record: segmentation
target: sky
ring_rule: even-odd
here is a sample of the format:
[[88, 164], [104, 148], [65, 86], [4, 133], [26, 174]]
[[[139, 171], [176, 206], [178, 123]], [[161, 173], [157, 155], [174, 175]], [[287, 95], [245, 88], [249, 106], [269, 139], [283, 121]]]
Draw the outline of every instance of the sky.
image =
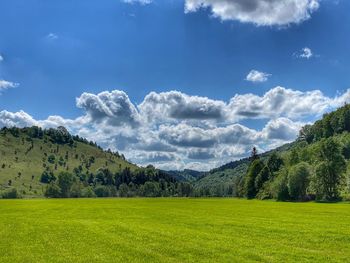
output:
[[302, 126], [318, 119], [325, 113], [335, 109], [350, 100], [350, 49], [350, 1], [344, 0], [107, 0], [103, 1], [83, 0], [68, 1], [50, 0], [1, 0], [0, 5], [0, 127], [9, 126], [22, 127], [36, 125], [47, 128], [63, 125], [71, 132], [95, 141], [102, 146], [124, 154], [129, 160], [142, 166], [152, 164], [161, 169], [186, 169], [207, 170], [248, 155], [254, 145], [262, 152], [294, 140]]

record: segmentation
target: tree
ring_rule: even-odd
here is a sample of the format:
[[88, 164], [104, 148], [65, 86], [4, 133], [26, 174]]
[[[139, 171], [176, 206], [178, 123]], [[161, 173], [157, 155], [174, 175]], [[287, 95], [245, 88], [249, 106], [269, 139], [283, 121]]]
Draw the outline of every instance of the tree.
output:
[[316, 199], [319, 200], [334, 201], [339, 199], [339, 192], [342, 181], [346, 167], [346, 163], [340, 149], [340, 145], [336, 142], [335, 142], [333, 138], [330, 138], [323, 141], [322, 142], [319, 149], [318, 158], [320, 162], [317, 166], [314, 181], [314, 186], [316, 193]]
[[297, 165], [292, 167], [288, 175], [288, 192], [291, 199], [296, 200], [304, 200], [306, 196], [306, 191], [308, 186], [310, 173], [309, 172], [309, 168], [307, 163], [300, 163]]
[[251, 162], [252, 162], [259, 158], [258, 152], [256, 147], [253, 147], [250, 158]]
[[279, 173], [276, 178], [273, 182], [272, 187], [272, 191], [273, 197], [277, 199], [279, 201], [285, 201], [290, 199], [287, 183], [288, 181], [288, 170], [285, 168], [279, 172]]
[[269, 170], [268, 166], [265, 166], [259, 173], [256, 178], [255, 181], [255, 186], [256, 192], [260, 192], [259, 191], [263, 186], [264, 183], [269, 180], [270, 176], [270, 168]]
[[73, 175], [67, 172], [61, 172], [58, 177], [58, 186], [60, 187], [61, 191], [61, 197], [68, 198], [70, 195], [71, 188], [74, 182], [74, 178]]
[[264, 165], [262, 161], [258, 158], [252, 162], [248, 170], [245, 181], [245, 195], [248, 199], [255, 198], [256, 194], [257, 194], [257, 190], [255, 186], [255, 181], [257, 177], [261, 171], [264, 167]]
[[104, 185], [100, 185], [96, 186], [95, 190], [94, 190], [97, 197], [107, 197], [111, 196], [111, 193], [110, 188]]
[[313, 142], [315, 135], [314, 137], [313, 131], [313, 127], [310, 125], [306, 125], [300, 130], [298, 139], [304, 141], [305, 141], [309, 144]]
[[56, 184], [54, 183], [50, 183], [47, 187], [45, 193], [44, 192], [45, 197], [53, 198], [57, 198], [61, 197], [61, 191], [60, 187]]
[[47, 184], [55, 181], [56, 179], [56, 178], [53, 173], [53, 172], [49, 170], [45, 170], [42, 174], [40, 180], [40, 182], [45, 183]]
[[273, 152], [269, 157], [267, 161], [267, 166], [269, 169], [271, 173], [277, 172], [281, 167], [284, 163], [283, 159], [275, 152]]
[[19, 193], [16, 188], [11, 188], [10, 190], [6, 191], [2, 194], [2, 198], [5, 199], [16, 199], [21, 197]]
[[147, 181], [143, 186], [143, 192], [144, 196], [149, 197], [155, 197], [159, 196], [160, 188], [158, 183], [154, 182]]
[[82, 195], [81, 195], [82, 197], [91, 198], [96, 197], [96, 195], [91, 186], [89, 186], [82, 189]]
[[55, 156], [51, 154], [51, 155], [48, 156], [48, 162], [52, 164], [54, 164], [55, 160]]
[[297, 149], [295, 148], [294, 147], [291, 151], [291, 153], [289, 155], [289, 163], [290, 165], [294, 165], [298, 164], [300, 160], [299, 158], [299, 154]]
[[122, 197], [126, 197], [128, 196], [129, 186], [128, 188], [127, 184], [124, 183], [120, 185], [119, 188], [119, 196]]

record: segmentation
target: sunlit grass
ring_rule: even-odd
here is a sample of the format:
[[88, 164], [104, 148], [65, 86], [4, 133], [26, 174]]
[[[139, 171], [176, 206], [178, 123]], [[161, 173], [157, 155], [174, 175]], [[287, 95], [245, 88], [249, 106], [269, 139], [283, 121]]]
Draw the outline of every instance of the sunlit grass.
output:
[[250, 201], [234, 199], [172, 199], [112, 199], [0, 200], [0, 262], [175, 262], [347, 262], [350, 257], [350, 205], [345, 203], [335, 204], [300, 203], [284, 203], [261, 201]]

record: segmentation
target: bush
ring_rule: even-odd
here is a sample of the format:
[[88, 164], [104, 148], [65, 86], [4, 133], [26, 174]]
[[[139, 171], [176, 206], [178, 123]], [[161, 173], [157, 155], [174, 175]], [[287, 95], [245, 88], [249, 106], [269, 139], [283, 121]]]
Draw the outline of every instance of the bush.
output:
[[92, 188], [93, 187], [85, 187], [87, 188], [83, 188], [81, 192], [81, 197], [89, 198], [93, 198], [97, 196], [96, 195]]
[[308, 186], [309, 182], [310, 173], [309, 172], [309, 168], [307, 163], [299, 163], [299, 164], [292, 167], [289, 173], [288, 178], [288, 188], [289, 196], [290, 196], [292, 200], [305, 200], [306, 198], [306, 190]]
[[6, 191], [2, 193], [2, 198], [5, 199], [14, 199], [21, 198], [20, 194], [17, 190], [16, 188], [11, 188], [11, 189]]
[[97, 197], [110, 197], [111, 195], [111, 193], [109, 187], [101, 185], [97, 186], [96, 187], [94, 190], [94, 191]]
[[50, 155], [48, 158], [48, 162], [52, 164], [54, 164], [55, 160], [55, 156], [54, 155]]
[[285, 169], [283, 169], [272, 183], [272, 193], [273, 197], [279, 201], [285, 201], [290, 199], [287, 183], [288, 181], [288, 171]]
[[54, 172], [50, 171], [47, 170], [43, 172], [40, 179], [40, 182], [45, 183], [47, 184], [52, 182], [56, 180], [56, 178], [53, 173]]
[[61, 197], [61, 190], [59, 186], [53, 183], [51, 183], [51, 184], [47, 186], [45, 193], [44, 192], [45, 197], [53, 198], [57, 198]]

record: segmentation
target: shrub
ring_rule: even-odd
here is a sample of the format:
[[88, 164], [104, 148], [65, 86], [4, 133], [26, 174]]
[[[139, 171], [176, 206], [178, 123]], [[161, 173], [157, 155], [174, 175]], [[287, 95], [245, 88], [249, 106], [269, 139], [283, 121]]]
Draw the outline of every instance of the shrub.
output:
[[2, 193], [2, 198], [5, 199], [14, 199], [21, 198], [20, 194], [17, 190], [16, 188], [11, 188], [11, 189], [6, 191]]
[[101, 185], [98, 185], [94, 190], [95, 193], [97, 197], [107, 197], [111, 196], [111, 193], [109, 187]]
[[46, 198], [47, 197], [52, 198], [57, 198], [61, 197], [61, 190], [59, 186], [53, 183], [52, 183], [48, 185], [44, 194]]

